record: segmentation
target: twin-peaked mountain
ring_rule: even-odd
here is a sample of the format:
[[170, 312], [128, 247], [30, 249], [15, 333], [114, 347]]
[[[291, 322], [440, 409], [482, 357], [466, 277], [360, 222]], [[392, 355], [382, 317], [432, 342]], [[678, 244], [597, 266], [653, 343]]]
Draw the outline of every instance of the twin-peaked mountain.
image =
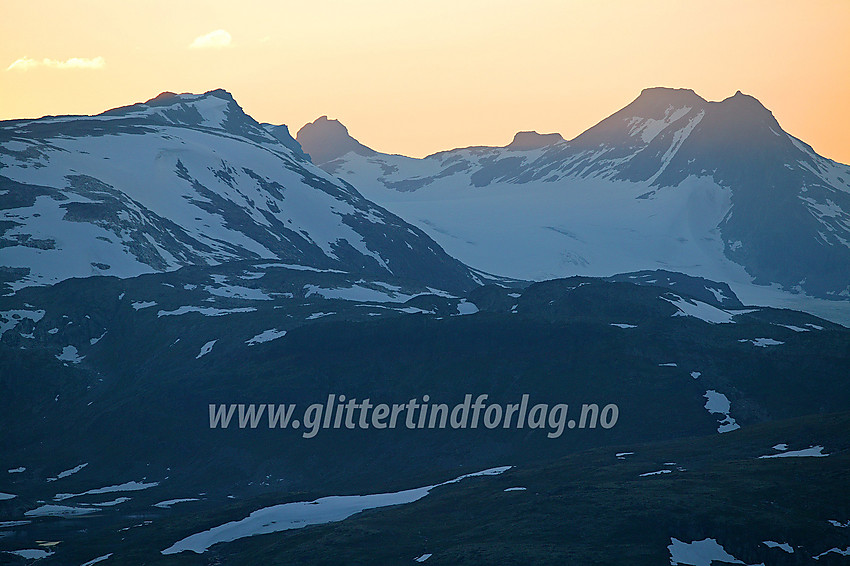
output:
[[320, 167], [352, 183], [364, 195], [426, 231], [452, 255], [482, 270], [519, 278], [540, 279], [578, 274], [601, 276], [642, 269], [667, 269], [729, 282], [745, 300], [795, 304], [776, 288], [830, 299], [850, 296], [850, 167], [819, 156], [811, 147], [783, 131], [773, 115], [757, 99], [739, 92], [722, 102], [708, 102], [690, 90], [646, 88], [636, 100], [569, 142], [555, 134], [520, 133], [507, 147], [473, 147], [442, 152], [420, 159], [376, 153], [353, 139], [339, 122], [323, 118], [299, 130], [297, 140]]
[[200, 95], [165, 93], [144, 103], [111, 110], [96, 116], [64, 116], [0, 122], [0, 259], [2, 282], [14, 289], [29, 285], [54, 283], [68, 278], [107, 275], [125, 277], [195, 265], [213, 265], [233, 261], [267, 259], [373, 276], [406, 279], [448, 290], [467, 290], [476, 284], [469, 269], [448, 255], [420, 230], [362, 197], [355, 189], [311, 164], [285, 126], [262, 125], [243, 112], [228, 92], [217, 90]]

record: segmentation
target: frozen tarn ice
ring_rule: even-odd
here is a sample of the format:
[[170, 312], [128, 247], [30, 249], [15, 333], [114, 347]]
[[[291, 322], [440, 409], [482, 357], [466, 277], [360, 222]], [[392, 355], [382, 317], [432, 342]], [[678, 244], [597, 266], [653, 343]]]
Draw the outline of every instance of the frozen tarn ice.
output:
[[263, 508], [253, 512], [244, 519], [227, 523], [182, 539], [161, 552], [165, 555], [178, 553], [186, 550], [201, 554], [217, 543], [228, 542], [247, 537], [305, 527], [311, 525], [338, 522], [364, 510], [414, 502], [425, 496], [434, 488], [454, 483], [470, 477], [496, 475], [508, 470], [511, 466], [505, 466], [467, 475], [439, 484], [392, 493], [385, 493], [360, 496], [333, 496], [321, 498], [311, 502], [294, 502]]
[[137, 301], [137, 302], [130, 303], [134, 310], [139, 310], [158, 305], [155, 301]]
[[668, 547], [671, 556], [670, 563], [673, 566], [681, 565], [694, 566], [711, 566], [714, 561], [723, 562], [733, 564], [745, 564], [728, 553], [715, 539], [708, 538], [698, 541], [687, 543], [671, 537], [671, 543]]
[[674, 295], [675, 300], [663, 296], [662, 299], [676, 306], [679, 311], [672, 316], [684, 316], [697, 318], [706, 322], [714, 324], [727, 323], [734, 323], [733, 314], [703, 302], [695, 300], [686, 300], [680, 297]]
[[14, 498], [18, 496], [15, 496], [17, 495], [0, 492], [0, 501], [13, 499]]
[[113, 554], [114, 553], [110, 553], [105, 555], [104, 555], [91, 560], [81, 565], [82, 566], [92, 566], [97, 563], [102, 562], [109, 559]]
[[152, 506], [164, 509], [168, 509], [172, 506], [176, 504], [185, 502], [200, 501], [196, 498], [185, 498], [183, 499], [173, 499], [160, 502], [157, 503]]
[[46, 479], [49, 483], [72, 475], [78, 472], [84, 468], [89, 464], [84, 462], [83, 464], [78, 465], [73, 468], [64, 471], [60, 473], [55, 477]]
[[759, 456], [760, 459], [792, 457], [826, 457], [830, 454], [823, 454], [824, 447], [819, 445], [805, 449], [794, 451], [788, 451], [777, 454]]
[[724, 418], [720, 423], [717, 430], [720, 433], [725, 433], [741, 428], [730, 415], [731, 408], [731, 404], [728, 398], [723, 394], [713, 390], [707, 390], [704, 396], [706, 399], [705, 407], [711, 414], [721, 414]]
[[70, 362], [75, 364], [80, 362], [86, 357], [79, 355], [76, 346], [69, 345], [64, 347], [61, 354], [55, 356], [57, 360]]
[[35, 560], [39, 560], [50, 556], [55, 553], [50, 551], [46, 551], [42, 549], [22, 549], [24, 550], [8, 551], [2, 551], [9, 554], [16, 555], [22, 557], [26, 559]]
[[818, 560], [822, 557], [829, 554], [834, 553], [844, 556], [850, 556], [850, 545], [845, 550], [841, 550], [841, 549], [837, 547], [833, 548], [813, 557], [813, 559]]
[[152, 482], [148, 483], [142, 482], [131, 481], [122, 484], [89, 490], [85, 492], [75, 494], [65, 493], [58, 494], [54, 496], [54, 501], [62, 501], [66, 499], [87, 495], [91, 495], [118, 492], [138, 491], [157, 486], [160, 482]]
[[770, 338], [757, 338], [752, 340], [744, 339], [737, 340], [742, 343], [749, 342], [758, 347], [765, 347], [784, 344], [784, 342], [775, 340]]
[[432, 555], [431, 553], [426, 553], [414, 559], [414, 561], [419, 563], [424, 562], [429, 559]]
[[475, 304], [464, 299], [462, 299], [457, 306], [458, 315], [465, 315], [474, 314], [480, 311]]
[[286, 335], [287, 331], [274, 329], [268, 329], [250, 339], [245, 342], [248, 346], [252, 346], [261, 343], [267, 342], [281, 338]]
[[785, 543], [780, 543], [772, 541], [763, 541], [763, 544], [770, 548], [778, 548], [788, 553], [794, 553], [794, 549], [789, 544]]
[[258, 309], [251, 307], [245, 307], [226, 309], [221, 309], [210, 307], [182, 306], [177, 309], [172, 311], [159, 310], [156, 317], [169, 316], [177, 316], [189, 313], [198, 313], [207, 316], [222, 316], [237, 313], [255, 312]]
[[47, 504], [26, 512], [23, 515], [30, 517], [42, 517], [49, 516], [66, 517], [89, 514], [99, 512], [101, 509], [91, 508], [85, 508], [69, 506]]
[[199, 353], [195, 358], [198, 359], [204, 356], [212, 351], [213, 347], [217, 340], [213, 340], [204, 344], [201, 349]]
[[505, 492], [524, 491], [528, 490], [527, 489], [526, 487], [512, 487], [502, 490]]
[[612, 326], [624, 329], [637, 328], [637, 327], [638, 326], [629, 324], [623, 323], [611, 323], [610, 326]]

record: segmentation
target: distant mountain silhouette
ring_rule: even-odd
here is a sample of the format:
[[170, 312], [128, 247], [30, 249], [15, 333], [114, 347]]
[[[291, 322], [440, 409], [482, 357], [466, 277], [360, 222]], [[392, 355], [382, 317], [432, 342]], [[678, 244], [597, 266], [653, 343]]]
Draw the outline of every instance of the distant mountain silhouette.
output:
[[565, 140], [559, 133], [541, 134], [535, 131], [521, 131], [516, 134], [512, 142], [505, 148], [515, 150], [530, 150], [539, 149]]
[[349, 135], [348, 129], [337, 120], [331, 120], [325, 115], [312, 122], [305, 125], [296, 133], [296, 140], [310, 157], [314, 164], [321, 165], [340, 157], [350, 152], [365, 156], [376, 155], [375, 151], [365, 146]]

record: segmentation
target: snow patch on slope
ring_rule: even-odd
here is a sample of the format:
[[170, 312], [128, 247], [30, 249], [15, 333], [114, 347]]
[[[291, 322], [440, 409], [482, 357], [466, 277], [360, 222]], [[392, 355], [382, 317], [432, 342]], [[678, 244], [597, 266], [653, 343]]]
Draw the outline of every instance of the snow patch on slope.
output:
[[830, 454], [823, 454], [824, 446], [817, 445], [805, 449], [793, 451], [787, 451], [775, 454], [759, 456], [759, 459], [785, 458], [788, 457], [826, 457]]
[[508, 470], [511, 466], [507, 466], [465, 475], [443, 483], [399, 492], [356, 496], [333, 496], [321, 498], [311, 502], [295, 502], [268, 507], [255, 511], [242, 520], [230, 522], [200, 533], [184, 538], [161, 552], [163, 555], [175, 554], [188, 550], [199, 554], [203, 553], [215, 544], [257, 535], [302, 528], [311, 525], [341, 521], [363, 510], [414, 502], [424, 497], [435, 488], [458, 482], [469, 477], [496, 475]]
[[673, 566], [711, 566], [714, 561], [734, 564], [745, 564], [730, 554], [714, 539], [708, 538], [687, 543], [671, 537], [671, 544], [667, 547], [670, 554], [670, 564]]
[[674, 300], [663, 296], [662, 299], [676, 306], [679, 311], [672, 316], [687, 316], [697, 318], [711, 324], [734, 323], [733, 314], [729, 312], [700, 301], [693, 299], [686, 300], [673, 294]]
[[217, 340], [212, 340], [207, 342], [201, 347], [200, 351], [196, 357], [198, 359], [206, 355], [211, 352]]
[[729, 400], [725, 395], [713, 390], [707, 390], [704, 396], [706, 399], [705, 408], [712, 414], [718, 414], [723, 416], [723, 420], [719, 424], [717, 431], [721, 433], [729, 432], [741, 428], [730, 415], [731, 408], [731, 404]]
[[286, 335], [287, 331], [274, 329], [268, 329], [253, 337], [245, 342], [248, 346], [253, 346], [257, 344], [272, 341], [281, 338]]

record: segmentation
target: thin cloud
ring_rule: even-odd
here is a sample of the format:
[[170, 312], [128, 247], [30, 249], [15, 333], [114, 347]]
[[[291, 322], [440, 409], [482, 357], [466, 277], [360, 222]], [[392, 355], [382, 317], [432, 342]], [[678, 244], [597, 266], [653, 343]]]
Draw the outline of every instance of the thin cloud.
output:
[[70, 58], [63, 61], [46, 58], [38, 60], [27, 57], [23, 57], [16, 60], [7, 67], [5, 71], [25, 71], [40, 67], [44, 67], [63, 70], [74, 69], [80, 69], [95, 70], [102, 69], [105, 65], [105, 59], [100, 56], [93, 58]]
[[232, 41], [231, 35], [227, 31], [220, 29], [198, 37], [191, 43], [189, 47], [195, 49], [218, 48], [224, 48], [230, 46]]

